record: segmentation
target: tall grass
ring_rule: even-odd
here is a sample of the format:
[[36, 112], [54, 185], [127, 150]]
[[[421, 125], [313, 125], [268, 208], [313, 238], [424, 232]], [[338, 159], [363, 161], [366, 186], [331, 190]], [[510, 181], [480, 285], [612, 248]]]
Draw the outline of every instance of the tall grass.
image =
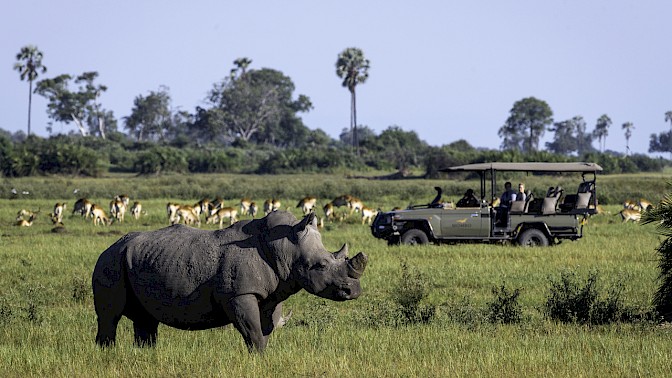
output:
[[[548, 248], [529, 249], [508, 245], [464, 244], [413, 247], [392, 246], [373, 238], [355, 215], [343, 223], [328, 223], [322, 231], [324, 245], [333, 252], [347, 241], [352, 252], [365, 251], [371, 259], [362, 280], [363, 294], [358, 300], [338, 303], [322, 300], [303, 291], [287, 300], [284, 309], [295, 313], [288, 324], [275, 332], [264, 355], [248, 354], [239, 334], [231, 327], [191, 332], [160, 326], [157, 348], [142, 349], [132, 346], [132, 324], [125, 317], [120, 323], [116, 347], [102, 350], [94, 345], [96, 326], [89, 281], [98, 254], [128, 231], [157, 229], [168, 224], [164, 206], [167, 200], [192, 203], [204, 196], [222, 195], [231, 206], [246, 192], [259, 201], [275, 195], [295, 213], [298, 199], [325, 185], [320, 200], [352, 192], [378, 207], [389, 208], [405, 201], [423, 203], [432, 199], [435, 181], [391, 182], [382, 183], [316, 176], [248, 177], [220, 178], [230, 186], [215, 187], [200, 176], [191, 178], [200, 189], [189, 192], [183, 181], [190, 176], [175, 176], [176, 181], [166, 177], [110, 179], [121, 187], [111, 186], [109, 181], [78, 182], [54, 186], [54, 194], [0, 201], [0, 376], [300, 376], [584, 376], [667, 376], [671, 359], [672, 328], [641, 321], [603, 325], [562, 324], [548, 319], [542, 311], [553, 279], [569, 269], [584, 276], [596, 269], [605, 285], [623, 282], [622, 300], [627, 306], [647, 311], [657, 284], [655, 249], [660, 240], [653, 227], [622, 223], [617, 215], [594, 216], [584, 230], [584, 239]], [[128, 193], [134, 201], [140, 192], [147, 214], [143, 218], [100, 228], [66, 211], [65, 232], [54, 233], [46, 215], [57, 200], [73, 203], [72, 184], [98, 203], [107, 204], [113, 194]], [[402, 262], [426, 278], [427, 291], [422, 303], [437, 308], [431, 322], [375, 324], [365, 321], [377, 305], [394, 302], [403, 275]], [[493, 301], [493, 289], [505, 282], [507, 288], [521, 289], [517, 298], [522, 316], [517, 324], [492, 324], [483, 316], [468, 316], [487, 307]], [[30, 229], [12, 226], [19, 208], [41, 209], [41, 215]], [[469, 183], [445, 182], [441, 185], [458, 187]], [[618, 206], [606, 206], [615, 215]]]

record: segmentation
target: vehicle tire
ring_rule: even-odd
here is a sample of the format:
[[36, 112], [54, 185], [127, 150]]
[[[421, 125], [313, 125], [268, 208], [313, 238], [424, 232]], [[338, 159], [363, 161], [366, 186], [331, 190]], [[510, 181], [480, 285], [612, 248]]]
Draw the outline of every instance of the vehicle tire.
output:
[[403, 234], [401, 238], [402, 244], [411, 245], [421, 245], [429, 243], [427, 235], [422, 231], [418, 229], [410, 229]]
[[521, 234], [518, 238], [518, 242], [521, 246], [530, 247], [544, 247], [549, 245], [549, 241], [546, 235], [541, 230], [534, 228], [529, 228], [521, 233]]

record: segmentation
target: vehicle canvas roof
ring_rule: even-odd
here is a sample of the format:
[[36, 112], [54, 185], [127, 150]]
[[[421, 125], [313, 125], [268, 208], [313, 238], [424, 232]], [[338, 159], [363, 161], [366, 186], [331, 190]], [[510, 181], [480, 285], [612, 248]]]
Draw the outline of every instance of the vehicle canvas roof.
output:
[[445, 172], [470, 171], [486, 171], [490, 170], [501, 171], [543, 172], [589, 172], [594, 173], [603, 171], [602, 167], [595, 163], [583, 162], [566, 162], [562, 163], [556, 162], [525, 162], [521, 163], [511, 162], [492, 162], [490, 163], [480, 163], [455, 166], [441, 169], [438, 171]]

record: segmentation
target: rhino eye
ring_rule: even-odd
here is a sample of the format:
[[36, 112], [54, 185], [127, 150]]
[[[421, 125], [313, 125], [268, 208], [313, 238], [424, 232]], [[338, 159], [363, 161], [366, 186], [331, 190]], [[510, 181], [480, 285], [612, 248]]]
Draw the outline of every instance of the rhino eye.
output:
[[326, 268], [326, 264], [322, 262], [319, 262], [315, 264], [309, 269], [314, 270], [325, 270]]

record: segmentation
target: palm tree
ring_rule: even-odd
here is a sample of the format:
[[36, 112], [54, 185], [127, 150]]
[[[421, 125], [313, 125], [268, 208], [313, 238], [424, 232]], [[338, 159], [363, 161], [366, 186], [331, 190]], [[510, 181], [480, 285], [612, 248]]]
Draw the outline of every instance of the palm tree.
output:
[[632, 134], [631, 130], [635, 128], [632, 122], [627, 122], [622, 125], [622, 129], [625, 130], [626, 146], [626, 155], [628, 155], [630, 151], [629, 146], [629, 140]]
[[599, 142], [601, 146], [601, 150], [603, 153], [605, 148], [606, 142], [606, 138], [608, 134], [608, 129], [612, 123], [611, 119], [605, 114], [598, 119], [594, 130], [593, 135], [598, 138]]
[[248, 67], [252, 62], [252, 60], [248, 58], [244, 57], [242, 58], [237, 58], [234, 62], [235, 68], [231, 69], [231, 77], [234, 79], [239, 70], [240, 71], [240, 75], [241, 77], [245, 76]]
[[671, 128], [669, 138], [668, 137], [669, 144], [668, 149], [669, 147], [670, 157], [671, 161], [672, 159], [672, 111], [667, 111], [665, 114], [665, 121], [667, 122], [669, 121], [671, 125]]
[[358, 152], [357, 126], [356, 113], [356, 97], [355, 90], [357, 85], [361, 83], [365, 83], [368, 77], [368, 70], [370, 66], [369, 60], [365, 58], [362, 50], [358, 48], [347, 48], [339, 54], [336, 64], [336, 73], [338, 77], [343, 79], [342, 86], [348, 88], [351, 94], [351, 120], [350, 124], [352, 133], [352, 143]]
[[26, 78], [29, 82], [29, 91], [28, 122], [27, 135], [29, 136], [31, 132], [31, 117], [32, 95], [32, 88], [33, 82], [38, 76], [40, 71], [44, 74], [47, 70], [46, 66], [41, 65], [43, 56], [42, 52], [38, 50], [36, 46], [29, 45], [22, 48], [16, 56], [18, 62], [14, 64], [14, 69], [20, 72], [20, 78], [23, 82]]

